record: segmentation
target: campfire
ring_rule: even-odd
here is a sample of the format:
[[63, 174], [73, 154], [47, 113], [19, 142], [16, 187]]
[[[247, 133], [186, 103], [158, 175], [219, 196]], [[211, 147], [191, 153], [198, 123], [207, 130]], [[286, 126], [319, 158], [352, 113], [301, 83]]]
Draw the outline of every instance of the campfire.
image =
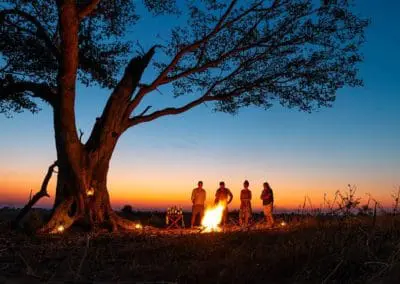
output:
[[218, 203], [218, 204], [212, 207], [207, 208], [206, 210], [203, 218], [201, 224], [204, 228], [201, 232], [217, 232], [221, 231], [221, 229], [220, 224], [222, 220], [223, 212], [226, 206], [224, 203]]

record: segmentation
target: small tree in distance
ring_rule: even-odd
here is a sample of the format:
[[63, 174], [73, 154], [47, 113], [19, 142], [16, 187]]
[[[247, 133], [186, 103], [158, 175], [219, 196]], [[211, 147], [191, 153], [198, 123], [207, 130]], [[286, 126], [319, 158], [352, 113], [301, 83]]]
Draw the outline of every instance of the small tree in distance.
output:
[[[296, 0], [203, 0], [199, 1], [143, 0], [144, 6], [156, 17], [160, 14], [188, 14], [187, 24], [172, 29], [167, 44], [159, 45], [155, 38], [153, 46], [141, 54], [133, 54], [131, 42], [126, 39], [127, 28], [140, 19], [135, 10], [140, 1], [118, 0], [59, 0], [55, 1], [35, 0], [4, 0], [0, 7], [0, 65], [0, 111], [7, 115], [26, 109], [35, 112], [39, 110], [32, 98], [39, 98], [48, 103], [53, 112], [58, 174], [55, 202], [52, 216], [41, 232], [54, 232], [61, 223], [66, 229], [79, 219], [89, 220], [92, 225], [108, 225], [112, 230], [133, 228], [133, 224], [115, 214], [111, 208], [107, 186], [107, 175], [112, 154], [121, 135], [130, 128], [170, 115], [178, 115], [206, 102], [214, 102], [215, 110], [235, 114], [241, 107], [254, 106], [268, 108], [275, 102], [304, 111], [331, 105], [335, 98], [337, 90], [346, 86], [355, 87], [363, 84], [357, 76], [357, 64], [363, 60], [358, 47], [364, 42], [364, 31], [369, 22], [352, 13], [351, 1], [345, 0], [326, 1]], [[76, 81], [89, 85], [96, 84], [111, 91], [102, 114], [96, 121], [87, 141], [82, 142], [77, 131], [75, 116]], [[142, 105], [142, 100], [164, 85], [172, 85], [171, 107], [156, 109]], [[143, 81], [141, 77], [152, 61], [158, 73], [150, 82]], [[173, 107], [172, 97], [187, 96], [189, 103]]]

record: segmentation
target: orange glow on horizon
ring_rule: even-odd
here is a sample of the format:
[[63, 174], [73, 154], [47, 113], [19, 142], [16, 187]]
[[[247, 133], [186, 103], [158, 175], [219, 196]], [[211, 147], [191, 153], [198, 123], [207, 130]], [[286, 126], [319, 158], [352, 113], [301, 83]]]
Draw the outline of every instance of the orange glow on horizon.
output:
[[[119, 208], [128, 204], [137, 209], [151, 209], [162, 210], [172, 205], [182, 206], [186, 211], [191, 208], [190, 195], [197, 182], [191, 177], [181, 176], [179, 180], [174, 180], [170, 177], [153, 180], [147, 177], [131, 181], [121, 176], [111, 175], [109, 181], [109, 189], [111, 201], [114, 208]], [[324, 193], [327, 193], [328, 200], [332, 201], [336, 190], [346, 191], [346, 184], [321, 179], [312, 181], [298, 180], [288, 181], [284, 179], [277, 179], [269, 181], [274, 191], [276, 209], [290, 209], [297, 210], [303, 203], [305, 194], [310, 197], [313, 208], [323, 208]], [[35, 171], [30, 174], [9, 175], [0, 179], [0, 206], [22, 206], [29, 200], [30, 188], [33, 195], [40, 187], [44, 169], [36, 174], [41, 178], [34, 177]], [[357, 197], [362, 198], [361, 204], [366, 203], [368, 198], [365, 193], [370, 193], [385, 207], [391, 207], [392, 203], [391, 194], [395, 190], [387, 184], [388, 191], [378, 191], [377, 188], [381, 188], [382, 184], [377, 185], [366, 182], [358, 185]], [[235, 178], [231, 180], [225, 179], [227, 185], [235, 197], [229, 206], [229, 210], [239, 209], [240, 202], [239, 198], [240, 194], [242, 179]], [[260, 210], [262, 206], [260, 198], [262, 181], [259, 177], [256, 182], [247, 177], [250, 181], [250, 188], [253, 194], [252, 206], [256, 210]], [[203, 179], [207, 195], [206, 204], [213, 204], [219, 179], [209, 180]], [[53, 177], [49, 184], [48, 189], [51, 198], [44, 198], [36, 205], [40, 207], [51, 207], [53, 203], [54, 193], [57, 177]], [[325, 185], [321, 190], [321, 184]], [[309, 187], [300, 186], [304, 184]]]

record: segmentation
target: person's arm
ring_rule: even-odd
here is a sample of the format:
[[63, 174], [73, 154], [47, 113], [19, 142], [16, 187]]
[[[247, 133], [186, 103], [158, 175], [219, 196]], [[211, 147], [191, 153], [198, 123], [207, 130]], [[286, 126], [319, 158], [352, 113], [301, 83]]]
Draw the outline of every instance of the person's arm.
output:
[[249, 197], [251, 198], [249, 198], [251, 201], [252, 197], [252, 192], [250, 190], [249, 194], [250, 192]]
[[233, 198], [233, 195], [229, 189], [228, 188], [229, 202], [228, 200], [227, 204], [230, 204]]
[[265, 196], [265, 190], [263, 190], [261, 194], [260, 199], [264, 200]]

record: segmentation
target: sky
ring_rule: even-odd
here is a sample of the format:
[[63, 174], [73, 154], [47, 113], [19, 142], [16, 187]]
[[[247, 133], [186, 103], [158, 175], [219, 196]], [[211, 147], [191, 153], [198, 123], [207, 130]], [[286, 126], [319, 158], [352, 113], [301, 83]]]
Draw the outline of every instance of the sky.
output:
[[[367, 31], [367, 41], [362, 49], [365, 60], [360, 66], [360, 74], [364, 81], [365, 87], [339, 90], [333, 108], [324, 108], [310, 114], [283, 108], [277, 105], [266, 111], [255, 108], [242, 109], [237, 116], [213, 112], [211, 106], [201, 106], [180, 116], [165, 117], [150, 123], [145, 123], [131, 129], [122, 136], [112, 158], [108, 181], [108, 186], [113, 207], [118, 208], [127, 203], [138, 209], [160, 209], [175, 205], [190, 208], [190, 195], [198, 180], [202, 180], [207, 193], [207, 203], [211, 203], [220, 180], [224, 180], [235, 196], [231, 208], [238, 208], [240, 191], [244, 180], [248, 178], [253, 195], [253, 208], [262, 208], [259, 198], [264, 180], [274, 189], [276, 209], [296, 209], [302, 204], [305, 195], [309, 196], [314, 207], [321, 206], [324, 194], [331, 200], [337, 190], [345, 191], [348, 184], [357, 185], [357, 194], [366, 203], [368, 193], [388, 208], [392, 203], [391, 195], [400, 185], [400, 70], [400, 57], [397, 50], [400, 45], [400, 19], [397, 14], [400, 9], [400, 1], [358, 0], [356, 12], [371, 18], [372, 22]], [[27, 201], [30, 191], [38, 190], [49, 165], [56, 159], [51, 111], [45, 104], [40, 114], [27, 113], [17, 114], [11, 120], [0, 116], [0, 206], [20, 206]], [[79, 85], [76, 106], [77, 125], [85, 132], [84, 139], [89, 134], [96, 117], [100, 114], [110, 91], [94, 87], [88, 88]], [[166, 29], [165, 18], [143, 20], [135, 27], [135, 33], [145, 48], [150, 47]], [[167, 93], [151, 95], [146, 103], [177, 104]], [[54, 176], [49, 185], [50, 198], [40, 200], [38, 206], [51, 207], [54, 198], [55, 182]], [[154, 74], [148, 71], [143, 78], [150, 81]]]

